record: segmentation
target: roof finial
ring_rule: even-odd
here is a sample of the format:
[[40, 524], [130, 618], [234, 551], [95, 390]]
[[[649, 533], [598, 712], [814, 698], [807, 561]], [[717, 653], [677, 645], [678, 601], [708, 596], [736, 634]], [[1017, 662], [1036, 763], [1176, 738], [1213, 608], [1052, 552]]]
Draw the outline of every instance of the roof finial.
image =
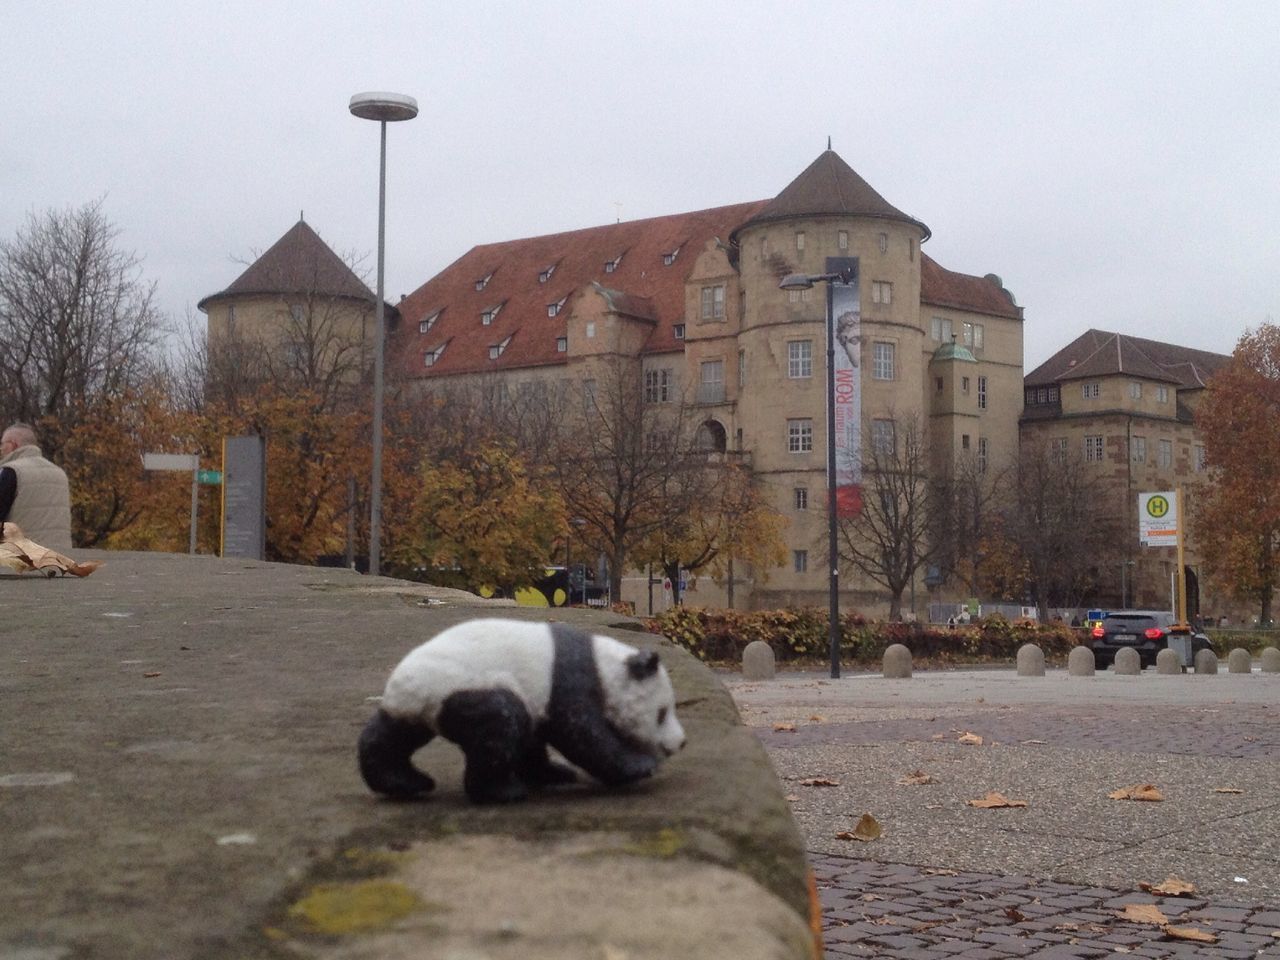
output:
[[831, 137], [832, 136], [828, 135], [827, 149], [829, 152], [832, 148], [832, 142]]
[[304, 211], [300, 209], [300, 222], [305, 222]]

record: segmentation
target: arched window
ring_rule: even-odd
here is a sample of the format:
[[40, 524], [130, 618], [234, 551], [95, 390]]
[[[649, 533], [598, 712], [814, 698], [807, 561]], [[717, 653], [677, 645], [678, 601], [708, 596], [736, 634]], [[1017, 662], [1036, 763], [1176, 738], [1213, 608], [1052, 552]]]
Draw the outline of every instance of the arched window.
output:
[[714, 419], [709, 419], [699, 426], [696, 440], [698, 449], [702, 451], [722, 453], [727, 450], [727, 437], [725, 427]]

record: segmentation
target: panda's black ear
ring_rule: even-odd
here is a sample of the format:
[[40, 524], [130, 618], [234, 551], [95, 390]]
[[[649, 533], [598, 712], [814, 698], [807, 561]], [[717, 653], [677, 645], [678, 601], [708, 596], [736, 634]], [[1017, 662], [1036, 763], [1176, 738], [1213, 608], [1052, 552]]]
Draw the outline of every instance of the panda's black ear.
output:
[[627, 659], [628, 670], [631, 677], [638, 681], [643, 680], [656, 674], [660, 662], [657, 652], [645, 652], [641, 651], [634, 654]]

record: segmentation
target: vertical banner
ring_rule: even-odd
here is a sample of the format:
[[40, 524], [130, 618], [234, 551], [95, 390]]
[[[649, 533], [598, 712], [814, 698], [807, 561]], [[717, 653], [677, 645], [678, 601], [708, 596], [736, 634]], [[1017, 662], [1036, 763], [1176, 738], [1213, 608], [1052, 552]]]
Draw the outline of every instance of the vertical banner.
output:
[[861, 512], [861, 466], [860, 462], [861, 400], [861, 377], [860, 360], [861, 338], [859, 263], [857, 258], [833, 258], [826, 260], [826, 272], [844, 274], [850, 282], [828, 282], [828, 322], [834, 326], [834, 347], [833, 380], [828, 401], [834, 404], [836, 497], [837, 517], [854, 518]]
[[223, 478], [222, 557], [240, 557], [262, 560], [265, 555], [265, 439], [259, 435], [239, 437], [225, 437], [223, 444]]

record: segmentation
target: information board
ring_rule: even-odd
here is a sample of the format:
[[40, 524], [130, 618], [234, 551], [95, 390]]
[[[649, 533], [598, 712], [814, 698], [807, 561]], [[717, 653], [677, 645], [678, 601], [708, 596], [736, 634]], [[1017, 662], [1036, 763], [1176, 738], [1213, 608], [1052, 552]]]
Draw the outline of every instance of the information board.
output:
[[222, 556], [262, 560], [265, 554], [265, 440], [262, 436], [226, 437], [223, 442], [222, 527]]

